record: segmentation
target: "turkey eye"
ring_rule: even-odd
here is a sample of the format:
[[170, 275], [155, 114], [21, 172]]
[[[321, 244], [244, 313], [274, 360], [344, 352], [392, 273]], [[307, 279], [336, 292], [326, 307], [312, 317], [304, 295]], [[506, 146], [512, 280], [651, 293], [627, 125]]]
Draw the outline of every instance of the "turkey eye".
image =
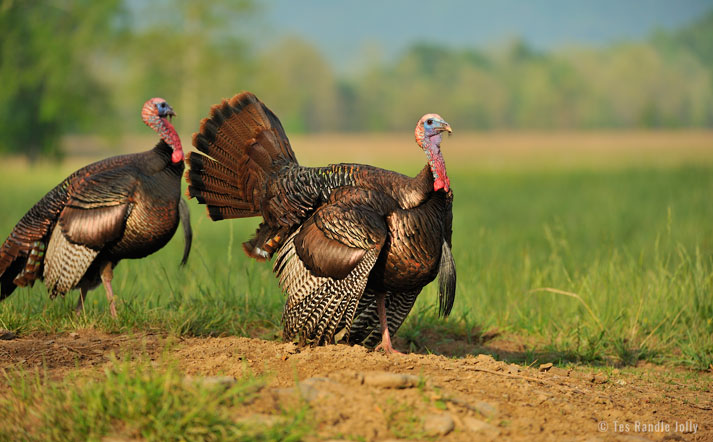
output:
[[426, 123], [429, 125], [430, 125], [434, 122], [433, 121], [432, 119], [428, 119]]

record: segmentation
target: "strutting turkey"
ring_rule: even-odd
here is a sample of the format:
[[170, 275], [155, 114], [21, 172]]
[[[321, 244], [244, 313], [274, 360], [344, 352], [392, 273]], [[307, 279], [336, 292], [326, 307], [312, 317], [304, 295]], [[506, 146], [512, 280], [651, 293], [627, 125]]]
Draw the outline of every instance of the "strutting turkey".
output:
[[184, 156], [180, 140], [170, 120], [176, 113], [162, 98], [152, 98], [144, 104], [141, 114], [144, 122], [160, 135], [161, 139], [154, 148], [146, 152], [112, 157], [89, 165], [76, 171], [48, 193], [22, 217], [0, 249], [0, 301], [10, 295], [17, 287], [32, 286], [37, 278], [43, 280], [52, 298], [59, 294], [64, 295], [73, 288], [81, 289], [76, 311], [81, 313], [87, 292], [103, 282], [110, 305], [111, 316], [117, 317], [111, 282], [114, 268], [121, 259], [134, 259], [148, 256], [166, 245], [176, 230], [180, 219], [184, 229], [185, 243], [182, 265], [186, 262], [190, 251], [192, 235], [187, 204], [181, 196], [181, 180], [184, 169]]
[[193, 144], [200, 152], [188, 153], [187, 194], [206, 206], [212, 220], [258, 216], [264, 218], [254, 237], [242, 245], [246, 253], [259, 261], [276, 255], [273, 269], [288, 298], [283, 313], [284, 339], [319, 345], [334, 342], [336, 333], [344, 329], [344, 341], [372, 346], [377, 345], [387, 353], [395, 352], [389, 339], [398, 329], [411, 309], [420, 291], [440, 273], [439, 311], [443, 317], [449, 314], [454, 302], [456, 274], [451, 249], [452, 193], [440, 147], [442, 132], [451, 132], [450, 126], [437, 114], [427, 114], [420, 119], [415, 131], [416, 141], [427, 155], [427, 166], [414, 178], [367, 165], [339, 164], [323, 167], [304, 167], [299, 165], [278, 117], [251, 93], [243, 92], [211, 108], [210, 117], [201, 121], [200, 130], [193, 137]]

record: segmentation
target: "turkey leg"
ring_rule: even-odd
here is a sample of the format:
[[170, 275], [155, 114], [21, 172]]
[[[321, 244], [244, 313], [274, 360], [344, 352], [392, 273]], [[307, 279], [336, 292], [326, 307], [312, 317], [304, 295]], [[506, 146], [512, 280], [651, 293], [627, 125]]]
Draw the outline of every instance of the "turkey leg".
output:
[[111, 282], [113, 275], [112, 262], [107, 262], [103, 267], [101, 271], [101, 277], [106, 293], [107, 299], [110, 305], [110, 311], [112, 318], [117, 319], [117, 314], [114, 296], [111, 284]]
[[403, 354], [392, 347], [386, 316], [385, 297], [385, 293], [378, 293], [376, 298], [377, 306], [377, 311], [382, 332], [382, 342], [374, 349], [377, 350], [382, 349], [385, 354]]
[[82, 287], [81, 289], [80, 287], [80, 295], [77, 304], [75, 308], [75, 311], [77, 315], [81, 315], [84, 310], [84, 302], [86, 298], [88, 291], [86, 288]]

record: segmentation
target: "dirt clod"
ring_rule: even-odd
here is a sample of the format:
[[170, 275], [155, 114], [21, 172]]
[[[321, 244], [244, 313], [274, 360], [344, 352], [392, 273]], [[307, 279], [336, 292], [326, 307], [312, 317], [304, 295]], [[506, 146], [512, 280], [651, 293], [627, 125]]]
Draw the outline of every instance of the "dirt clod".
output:
[[487, 418], [491, 418], [495, 417], [498, 413], [497, 407], [487, 402], [483, 401], [479, 401], [473, 404], [474, 409], [483, 416]]
[[443, 436], [448, 434], [454, 429], [455, 425], [453, 418], [448, 414], [431, 414], [423, 417], [423, 429], [426, 434], [430, 436]]
[[540, 372], [545, 372], [550, 370], [553, 366], [553, 364], [551, 363], [546, 363], [544, 364], [540, 364], [539, 369]]
[[16, 334], [13, 332], [9, 330], [4, 329], [0, 329], [0, 340], [12, 340], [16, 338]]
[[500, 431], [497, 427], [486, 422], [472, 417], [467, 416], [462, 419], [465, 428], [469, 431], [475, 433], [479, 433], [486, 437], [491, 437], [493, 438], [499, 435]]
[[365, 373], [363, 379], [363, 384], [380, 388], [395, 388], [399, 389], [406, 388], [411, 388], [417, 386], [419, 382], [419, 377], [414, 375], [383, 372], [372, 372], [368, 373]]
[[606, 383], [608, 379], [607, 376], [601, 373], [595, 373], [597, 374], [593, 374], [591, 378], [591, 382], [597, 384], [601, 384]]

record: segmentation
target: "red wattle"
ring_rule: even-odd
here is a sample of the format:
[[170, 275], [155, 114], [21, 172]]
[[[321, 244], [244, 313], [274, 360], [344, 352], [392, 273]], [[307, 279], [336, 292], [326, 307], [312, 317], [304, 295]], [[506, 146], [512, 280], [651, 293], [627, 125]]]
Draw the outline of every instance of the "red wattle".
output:
[[446, 176], [445, 180], [440, 178], [434, 180], [434, 191], [437, 191], [442, 189], [446, 192], [448, 192], [450, 187], [450, 183], [448, 178]]
[[444, 160], [440, 151], [440, 147], [436, 146], [430, 147], [426, 149], [429, 164], [434, 181], [434, 192], [442, 189], [448, 192], [450, 188], [450, 182], [448, 177]]
[[173, 148], [172, 159], [173, 164], [183, 160], [184, 156], [182, 149], [182, 145], [179, 137], [174, 127], [171, 122], [164, 118], [161, 119], [162, 127], [159, 132], [164, 141], [168, 144]]
[[184, 159], [184, 155], [183, 151], [179, 149], [180, 150], [174, 150], [172, 153], [172, 161], [173, 163], [177, 163], [183, 160]]

